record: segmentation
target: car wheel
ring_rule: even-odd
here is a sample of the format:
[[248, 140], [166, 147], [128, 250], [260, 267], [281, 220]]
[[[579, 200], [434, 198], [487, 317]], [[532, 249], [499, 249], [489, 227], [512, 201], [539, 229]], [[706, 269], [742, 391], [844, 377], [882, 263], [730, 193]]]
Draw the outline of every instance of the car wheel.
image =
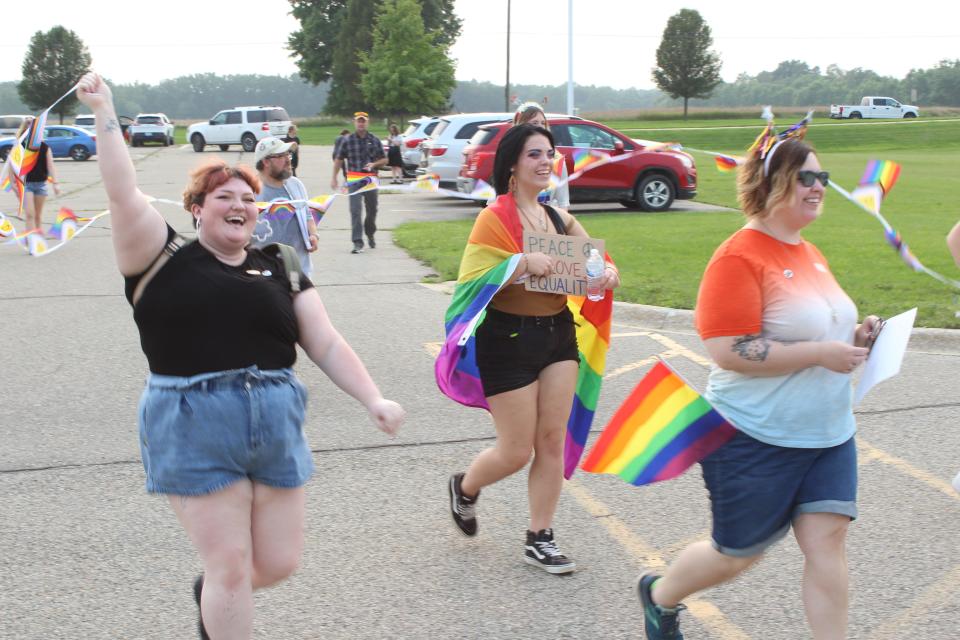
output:
[[666, 211], [674, 201], [675, 193], [673, 185], [669, 178], [662, 174], [651, 174], [644, 177], [637, 186], [635, 193], [635, 198], [641, 209], [645, 211]]
[[131, 145], [131, 147], [138, 147], [140, 146], [140, 142], [134, 137], [135, 138], [132, 138], [130, 143]]
[[86, 161], [90, 157], [90, 153], [88, 149], [84, 146], [79, 144], [72, 147], [69, 151], [69, 156], [75, 161]]
[[229, 149], [229, 145], [224, 144], [222, 144], [218, 146], [221, 151], [226, 151]]
[[166, 137], [165, 136], [162, 142], [162, 146], [166, 147], [169, 146], [169, 139]]
[[241, 138], [242, 149], [246, 152], [253, 152], [256, 146], [257, 142], [256, 138], [253, 134], [249, 133], [245, 133]]
[[168, 139], [170, 147], [171, 146], [175, 145], [175, 139], [172, 135]]
[[903, 117], [906, 118], [916, 118], [916, 114], [915, 114], [911, 112], [906, 112]]
[[196, 132], [191, 138], [191, 142], [194, 152], [203, 152], [205, 145], [205, 141], [202, 135]]
[[861, 119], [862, 117], [861, 113], [859, 112], [854, 111], [853, 113], [852, 111], [849, 117], [852, 119]]

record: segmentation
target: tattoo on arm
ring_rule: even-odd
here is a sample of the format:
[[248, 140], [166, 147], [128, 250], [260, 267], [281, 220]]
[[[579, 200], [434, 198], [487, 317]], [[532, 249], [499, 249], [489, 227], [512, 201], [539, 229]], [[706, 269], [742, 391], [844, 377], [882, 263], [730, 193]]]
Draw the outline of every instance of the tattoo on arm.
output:
[[765, 361], [768, 355], [771, 346], [770, 341], [762, 337], [761, 334], [749, 334], [735, 338], [732, 347], [732, 351], [747, 360], [761, 362]]
[[111, 119], [106, 122], [105, 128], [106, 132], [112, 132], [121, 129], [116, 119]]

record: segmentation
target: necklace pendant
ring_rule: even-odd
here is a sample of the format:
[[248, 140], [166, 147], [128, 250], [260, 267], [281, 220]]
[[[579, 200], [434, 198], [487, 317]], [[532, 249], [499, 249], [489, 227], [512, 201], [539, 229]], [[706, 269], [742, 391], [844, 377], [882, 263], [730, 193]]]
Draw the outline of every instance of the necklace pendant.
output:
[[793, 278], [794, 274], [794, 272], [790, 269], [784, 269], [783, 274], [785, 278], [789, 279]]

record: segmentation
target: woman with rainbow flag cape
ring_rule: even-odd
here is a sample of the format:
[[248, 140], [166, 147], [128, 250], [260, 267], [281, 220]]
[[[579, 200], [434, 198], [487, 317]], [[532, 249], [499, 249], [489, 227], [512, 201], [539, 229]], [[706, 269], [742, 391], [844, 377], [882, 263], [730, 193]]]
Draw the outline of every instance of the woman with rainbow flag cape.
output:
[[[572, 473], [582, 452], [596, 405], [608, 342], [613, 293], [607, 290], [604, 299], [595, 302], [560, 294], [528, 292], [520, 281], [527, 276], [542, 276], [553, 272], [553, 258], [541, 252], [522, 253], [522, 231], [588, 236], [571, 214], [538, 203], [537, 198], [550, 179], [555, 151], [552, 135], [545, 129], [526, 124], [513, 127], [503, 138], [495, 155], [493, 179], [498, 198], [478, 215], [461, 262], [457, 287], [446, 315], [446, 341], [436, 362], [436, 379], [442, 392], [464, 405], [486, 408], [491, 412], [497, 436], [495, 445], [479, 454], [464, 472], [452, 474], [448, 484], [452, 517], [459, 531], [471, 537], [478, 533], [476, 507], [481, 489], [522, 470], [532, 458], [528, 482], [530, 517], [524, 556], [525, 562], [555, 574], [573, 572], [576, 564], [562, 553], [555, 543], [552, 524], [564, 477]], [[609, 261], [603, 278], [606, 290], [620, 285], [617, 268]]]
[[636, 588], [644, 610], [646, 638], [658, 640], [682, 638], [677, 620], [683, 598], [736, 577], [761, 558], [765, 550], [787, 534], [791, 526], [805, 559], [802, 592], [806, 617], [816, 640], [847, 638], [848, 584], [845, 541], [849, 524], [856, 516], [857, 469], [851, 374], [868, 356], [868, 339], [879, 331], [880, 319], [870, 315], [858, 326], [856, 306], [834, 279], [821, 252], [802, 237], [802, 230], [821, 215], [828, 178], [811, 146], [803, 142], [804, 122], [779, 135], [773, 130], [772, 118], [748, 153], [748, 159], [738, 170], [738, 197], [748, 222], [718, 247], [705, 270], [695, 310], [695, 325], [714, 363], [704, 398], [739, 430], [732, 438], [700, 462], [714, 517], [711, 539], [687, 546], [661, 576], [647, 573], [639, 577]]
[[253, 632], [253, 591], [281, 582], [297, 569], [304, 544], [305, 484], [313, 473], [313, 458], [304, 433], [307, 392], [293, 372], [298, 344], [336, 385], [363, 404], [377, 428], [394, 435], [404, 419], [404, 409], [383, 397], [359, 358], [331, 323], [314, 284], [299, 269], [299, 261], [278, 245], [270, 251], [249, 246], [258, 215], [255, 195], [262, 186], [252, 169], [215, 160], [193, 170], [182, 201], [195, 225], [197, 241], [186, 242], [164, 219], [139, 189], [107, 84], [95, 73], [87, 73], [77, 85], [78, 99], [96, 115], [100, 171], [110, 204], [113, 247], [150, 371], [139, 405], [139, 437], [148, 493], [164, 494], [203, 562], [203, 572], [193, 583], [193, 596], [200, 610], [198, 629], [201, 638], [249, 639]]

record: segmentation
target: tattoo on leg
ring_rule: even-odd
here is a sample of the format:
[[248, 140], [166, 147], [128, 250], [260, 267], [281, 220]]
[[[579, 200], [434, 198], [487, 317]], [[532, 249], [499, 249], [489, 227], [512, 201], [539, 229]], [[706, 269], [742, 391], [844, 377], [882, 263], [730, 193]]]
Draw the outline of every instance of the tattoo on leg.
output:
[[761, 362], [766, 360], [770, 347], [770, 342], [762, 337], [761, 334], [748, 334], [735, 339], [732, 347], [732, 351], [747, 360]]
[[105, 128], [106, 132], [112, 132], [118, 130], [120, 127], [116, 119], [111, 119], [106, 122]]

